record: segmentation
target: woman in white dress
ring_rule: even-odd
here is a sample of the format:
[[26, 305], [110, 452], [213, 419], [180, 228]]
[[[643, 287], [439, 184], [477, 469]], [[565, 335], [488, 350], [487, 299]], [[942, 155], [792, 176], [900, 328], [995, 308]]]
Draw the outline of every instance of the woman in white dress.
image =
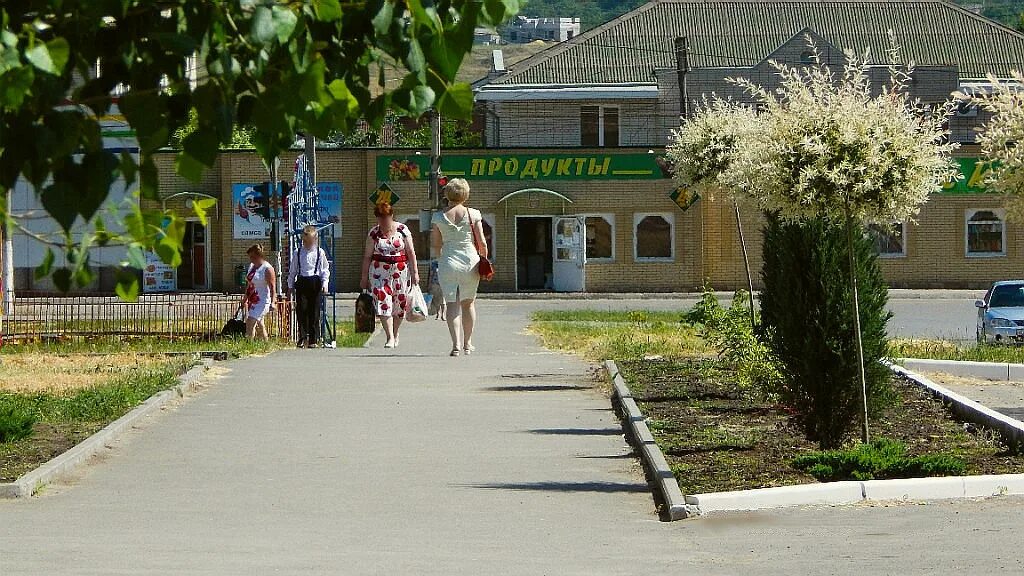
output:
[[450, 181], [443, 189], [449, 204], [445, 210], [434, 215], [432, 226], [432, 245], [434, 253], [438, 255], [438, 277], [446, 304], [448, 325], [452, 342], [451, 357], [459, 356], [460, 352], [468, 355], [475, 351], [473, 344], [473, 334], [476, 321], [475, 300], [480, 279], [477, 269], [481, 256], [488, 257], [480, 211], [464, 206], [470, 195], [470, 187], [465, 179], [457, 178]]
[[269, 337], [263, 319], [266, 314], [272, 310], [277, 300], [276, 287], [276, 273], [274, 269], [265, 259], [265, 255], [262, 245], [256, 244], [248, 248], [247, 253], [250, 259], [250, 265], [246, 278], [246, 290], [243, 295], [241, 304], [247, 309], [246, 321], [246, 333], [249, 338], [259, 338], [266, 341]]

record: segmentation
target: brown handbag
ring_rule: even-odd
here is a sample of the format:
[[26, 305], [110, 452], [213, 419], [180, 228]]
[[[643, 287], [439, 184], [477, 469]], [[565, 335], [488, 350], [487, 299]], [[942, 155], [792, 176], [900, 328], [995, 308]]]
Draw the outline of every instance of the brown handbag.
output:
[[[494, 278], [494, 269], [491, 261], [480, 253], [479, 246], [483, 244], [483, 241], [478, 237], [475, 225], [470, 217], [471, 229], [475, 243], [475, 247], [480, 258], [477, 269], [481, 280], [490, 281]], [[467, 215], [470, 215], [469, 210], [467, 207]]]

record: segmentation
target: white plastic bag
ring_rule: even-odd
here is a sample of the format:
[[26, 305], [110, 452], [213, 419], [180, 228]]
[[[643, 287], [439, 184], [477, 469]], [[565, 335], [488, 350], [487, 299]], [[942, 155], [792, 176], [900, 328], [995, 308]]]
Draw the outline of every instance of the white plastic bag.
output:
[[428, 316], [428, 306], [419, 286], [413, 285], [408, 293], [409, 305], [406, 315], [406, 320], [410, 322], [418, 322], [425, 321]]

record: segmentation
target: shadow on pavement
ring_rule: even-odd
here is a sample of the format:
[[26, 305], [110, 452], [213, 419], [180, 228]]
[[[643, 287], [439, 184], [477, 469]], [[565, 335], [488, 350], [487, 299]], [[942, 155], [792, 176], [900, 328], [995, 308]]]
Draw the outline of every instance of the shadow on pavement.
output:
[[500, 392], [532, 392], [555, 391], [568, 391], [585, 390], [589, 388], [583, 386], [563, 385], [524, 385], [520, 386], [497, 386], [484, 388], [485, 391]]
[[618, 493], [646, 493], [651, 489], [645, 484], [606, 482], [534, 482], [532, 483], [506, 483], [484, 484], [462, 485], [465, 487], [482, 489], [528, 491], [577, 492]]
[[532, 434], [555, 435], [584, 436], [598, 435], [614, 436], [621, 435], [625, 432], [620, 428], [566, 428], [564, 429], [538, 429], [528, 430], [527, 432]]

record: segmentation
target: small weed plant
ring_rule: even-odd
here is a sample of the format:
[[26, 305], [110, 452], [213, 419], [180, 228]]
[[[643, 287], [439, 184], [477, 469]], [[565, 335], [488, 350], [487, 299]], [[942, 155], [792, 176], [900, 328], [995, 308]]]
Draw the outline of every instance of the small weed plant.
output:
[[0, 443], [14, 442], [29, 437], [32, 433], [34, 424], [36, 423], [37, 418], [32, 412], [21, 409], [15, 406], [0, 406]]
[[793, 462], [794, 467], [807, 473], [824, 482], [848, 480], [864, 480], [963, 475], [967, 469], [964, 461], [954, 456], [942, 454], [926, 455], [910, 457], [906, 453], [906, 445], [901, 442], [880, 437], [869, 444], [860, 444], [851, 449], [817, 452], [798, 457]]

